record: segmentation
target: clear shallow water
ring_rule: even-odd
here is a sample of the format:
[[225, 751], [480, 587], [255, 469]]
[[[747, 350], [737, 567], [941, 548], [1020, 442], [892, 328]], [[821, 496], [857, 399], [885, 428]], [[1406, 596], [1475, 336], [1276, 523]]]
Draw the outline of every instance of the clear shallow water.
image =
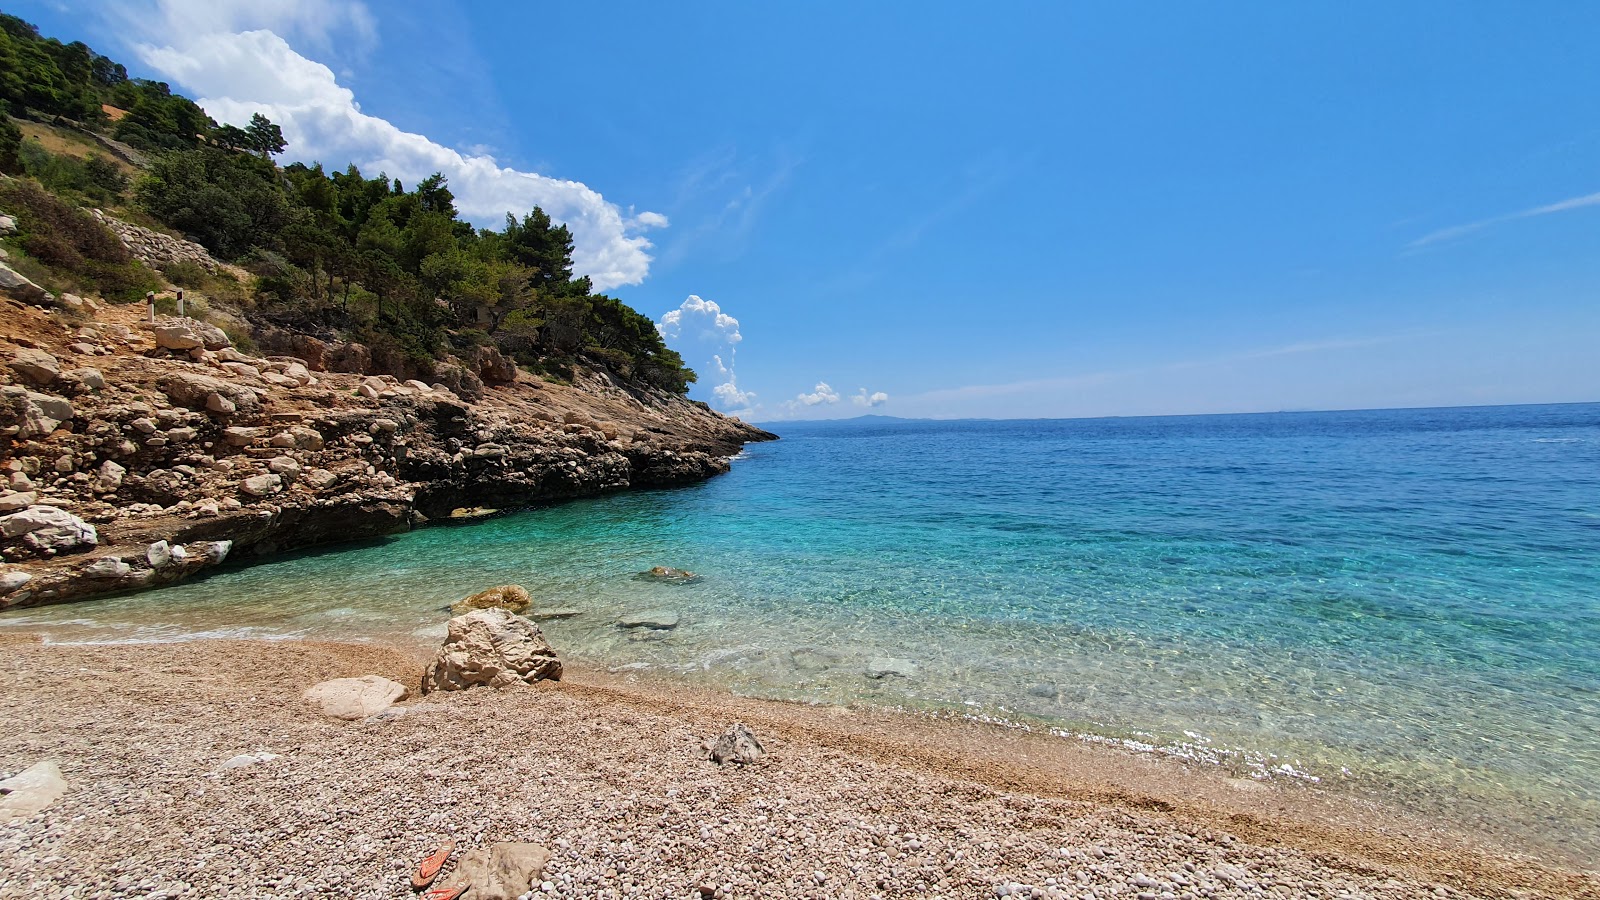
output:
[[[784, 424], [780, 442], [749, 447], [730, 475], [687, 489], [627, 494], [410, 534], [353, 549], [288, 557], [141, 596], [1, 615], [0, 626], [46, 630], [57, 640], [163, 640], [198, 634], [336, 638], [432, 636], [445, 618], [441, 605], [493, 583], [522, 582], [543, 606], [584, 610], [544, 628], [564, 655], [606, 665], [647, 668], [748, 693], [816, 702], [867, 702], [991, 715], [1044, 728], [1127, 739], [1219, 762], [1256, 778], [1306, 775], [1440, 809], [1590, 861], [1600, 857], [1600, 481], [1600, 404], [1525, 407], [1020, 422]], [[677, 611], [684, 623], [673, 632], [627, 633], [613, 624], [617, 614], [652, 609]], [[879, 655], [909, 659], [919, 668], [914, 678], [866, 679], [866, 661]], [[655, 564], [691, 569], [704, 577], [686, 585], [636, 578]]]

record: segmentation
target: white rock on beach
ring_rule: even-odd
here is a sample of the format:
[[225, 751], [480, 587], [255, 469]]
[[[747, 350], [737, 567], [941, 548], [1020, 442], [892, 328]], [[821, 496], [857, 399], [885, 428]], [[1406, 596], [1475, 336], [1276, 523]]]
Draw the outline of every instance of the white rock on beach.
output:
[[303, 696], [307, 701], [317, 706], [328, 716], [345, 720], [357, 720], [373, 715], [408, 697], [408, 688], [394, 681], [374, 674], [355, 678], [342, 678], [321, 682], [308, 689]]
[[66, 792], [67, 784], [58, 765], [54, 761], [46, 760], [35, 764], [14, 777], [0, 781], [0, 823], [28, 818], [50, 806]]

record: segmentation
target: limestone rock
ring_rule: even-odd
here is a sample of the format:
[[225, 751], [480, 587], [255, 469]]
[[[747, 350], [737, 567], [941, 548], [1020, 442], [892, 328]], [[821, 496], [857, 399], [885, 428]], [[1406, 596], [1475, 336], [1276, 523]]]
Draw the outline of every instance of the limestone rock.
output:
[[147, 561], [152, 568], [157, 569], [163, 568], [173, 562], [173, 550], [165, 539], [153, 543], [147, 548], [145, 556]]
[[461, 615], [478, 609], [501, 608], [517, 614], [524, 613], [531, 604], [531, 598], [527, 590], [518, 585], [502, 585], [485, 590], [457, 601], [450, 608], [452, 615]]
[[218, 351], [232, 347], [232, 341], [221, 328], [211, 324], [188, 318], [185, 323], [193, 334], [201, 341], [201, 345], [205, 350]]
[[715, 740], [709, 749], [710, 757], [715, 763], [722, 764], [733, 762], [742, 765], [753, 763], [765, 757], [764, 749], [750, 729], [742, 723], [735, 723]]
[[27, 509], [37, 502], [37, 493], [32, 491], [24, 492], [20, 491], [8, 490], [0, 493], [0, 514], [7, 514]]
[[93, 489], [98, 493], [114, 493], [121, 488], [126, 472], [126, 468], [111, 460], [105, 460], [98, 469], [98, 475]]
[[167, 322], [153, 326], [155, 342], [158, 348], [177, 351], [187, 351], [198, 348], [202, 350], [204, 345], [201, 338], [185, 322]]
[[25, 572], [9, 571], [0, 574], [0, 596], [9, 594], [21, 588], [33, 580], [33, 576]]
[[276, 493], [282, 489], [282, 477], [277, 474], [262, 474], [245, 478], [241, 484], [241, 491], [253, 497], [265, 497]]
[[68, 787], [59, 767], [54, 761], [46, 760], [35, 764], [17, 775], [0, 782], [0, 822], [16, 821], [28, 818], [44, 810], [64, 795]]
[[84, 367], [69, 371], [67, 375], [87, 389], [97, 391], [104, 390], [106, 386], [104, 375], [98, 369], [91, 367]]
[[270, 472], [276, 474], [289, 481], [295, 480], [300, 474], [301, 466], [294, 458], [287, 456], [279, 456], [270, 460], [267, 465]]
[[644, 628], [658, 630], [669, 630], [677, 627], [681, 621], [678, 613], [668, 610], [652, 610], [643, 612], [628, 614], [619, 617], [617, 624], [623, 628]]
[[530, 892], [541, 878], [551, 856], [547, 849], [532, 843], [497, 842], [486, 848], [475, 849], [464, 854], [449, 878], [448, 885], [470, 885], [466, 895], [473, 900], [513, 900]]
[[95, 528], [67, 511], [51, 506], [35, 506], [0, 518], [0, 533], [7, 539], [21, 537], [28, 546], [36, 550], [51, 550], [64, 552], [98, 544], [98, 538]]
[[236, 403], [219, 393], [213, 392], [207, 396], [205, 403], [206, 410], [219, 415], [231, 415], [237, 411]]
[[346, 720], [362, 719], [375, 714], [408, 697], [410, 693], [405, 686], [381, 676], [368, 675], [355, 678], [340, 678], [322, 682], [308, 689], [304, 695], [306, 700], [316, 705], [328, 716]]
[[435, 659], [427, 668], [421, 685], [424, 693], [436, 690], [461, 690], [477, 685], [505, 687], [521, 682], [530, 683], [546, 678], [560, 680], [562, 667], [553, 649], [534, 623], [507, 610], [497, 608], [477, 610], [452, 618], [448, 624], [447, 636]]
[[20, 348], [13, 353], [10, 365], [11, 370], [25, 380], [38, 385], [47, 385], [56, 380], [61, 374], [59, 362], [53, 355], [45, 351], [31, 348]]
[[46, 437], [63, 423], [74, 419], [74, 410], [72, 404], [64, 398], [32, 392], [20, 386], [6, 386], [0, 389], [0, 424], [15, 424], [18, 429], [17, 436], [23, 440]]
[[695, 573], [664, 566], [655, 566], [643, 574], [648, 577], [668, 581], [681, 583], [698, 580], [699, 576]]
[[132, 566], [118, 557], [112, 556], [105, 556], [96, 560], [81, 570], [84, 576], [97, 579], [120, 580], [125, 578], [133, 573]]
[[8, 236], [17, 232], [17, 227], [14, 217], [0, 213], [0, 236]]
[[233, 426], [223, 430], [223, 441], [232, 447], [245, 447], [254, 442], [261, 432], [260, 428]]
[[0, 263], [0, 290], [21, 301], [36, 305], [46, 305], [52, 302], [54, 298], [52, 294], [3, 263]]
[[315, 468], [306, 473], [304, 483], [316, 491], [321, 491], [333, 486], [338, 480], [338, 475], [325, 469]]
[[190, 372], [177, 372], [166, 377], [161, 385], [174, 404], [196, 410], [204, 409], [211, 394], [218, 394], [232, 402], [239, 411], [253, 411], [259, 407], [259, 400], [254, 392], [243, 386], [208, 376]]

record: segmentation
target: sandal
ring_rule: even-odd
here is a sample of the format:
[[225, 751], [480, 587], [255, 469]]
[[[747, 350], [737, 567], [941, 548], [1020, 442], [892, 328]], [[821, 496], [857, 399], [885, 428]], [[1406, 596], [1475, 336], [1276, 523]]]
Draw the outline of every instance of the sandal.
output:
[[[454, 841], [445, 841], [436, 852], [425, 859], [419, 864], [411, 879], [411, 884], [415, 890], [421, 890], [428, 887], [435, 879], [453, 851], [455, 847]], [[430, 900], [453, 900], [459, 893], [442, 898], [433, 898], [431, 890], [429, 894]]]
[[456, 900], [469, 889], [470, 884], [462, 883], [461, 884], [449, 885], [430, 889], [421, 895], [421, 900]]

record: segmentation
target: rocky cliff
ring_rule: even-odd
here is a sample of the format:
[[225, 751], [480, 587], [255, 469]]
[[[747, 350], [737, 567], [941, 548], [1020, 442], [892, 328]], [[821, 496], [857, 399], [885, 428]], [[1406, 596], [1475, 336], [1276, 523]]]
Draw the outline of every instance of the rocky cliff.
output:
[[621, 382], [602, 370], [580, 370], [571, 384], [550, 383], [519, 372], [495, 353], [438, 367], [431, 383], [363, 373], [362, 347], [310, 341], [304, 356], [259, 356], [239, 351], [219, 328], [187, 318], [145, 322], [143, 308], [110, 306], [90, 299], [15, 291], [0, 303], [0, 558], [0, 608], [60, 602], [173, 582], [222, 561], [403, 531], [433, 520], [631, 488], [686, 484], [724, 472], [742, 444], [774, 436], [681, 397]]

